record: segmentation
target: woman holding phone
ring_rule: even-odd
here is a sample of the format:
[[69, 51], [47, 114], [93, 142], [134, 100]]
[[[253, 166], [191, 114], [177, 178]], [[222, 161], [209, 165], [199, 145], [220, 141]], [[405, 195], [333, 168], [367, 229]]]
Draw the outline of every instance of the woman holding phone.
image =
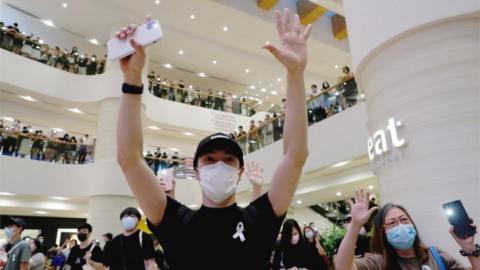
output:
[[[338, 270], [389, 269], [400, 269], [404, 270], [417, 269], [467, 269], [450, 255], [437, 249], [428, 247], [421, 241], [415, 224], [405, 208], [401, 206], [389, 203], [382, 207], [378, 212], [374, 218], [374, 231], [371, 243], [371, 250], [372, 254], [359, 259], [354, 259], [355, 244], [361, 228], [370, 218], [373, 213], [379, 209], [376, 207], [369, 209], [369, 193], [362, 190], [356, 190], [355, 203], [350, 200], [348, 201], [350, 205], [352, 221], [334, 259], [335, 267]], [[452, 227], [450, 232], [461, 248], [467, 254], [473, 269], [480, 269], [480, 258], [477, 251], [478, 245], [475, 245], [475, 235], [462, 239], [454, 235]]]

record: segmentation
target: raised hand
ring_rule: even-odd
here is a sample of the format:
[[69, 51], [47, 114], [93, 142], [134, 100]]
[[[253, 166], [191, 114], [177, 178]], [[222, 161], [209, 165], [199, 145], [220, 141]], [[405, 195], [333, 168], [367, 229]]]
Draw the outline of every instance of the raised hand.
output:
[[275, 11], [276, 25], [280, 41], [280, 48], [270, 44], [265, 45], [262, 47], [268, 50], [276, 57], [276, 59], [284, 65], [287, 70], [292, 71], [304, 71], [307, 61], [307, 51], [306, 42], [311, 32], [312, 27], [310, 23], [302, 33], [299, 15], [295, 13], [293, 25], [292, 25], [290, 12], [288, 8], [285, 8], [283, 18], [279, 10]]
[[353, 203], [351, 199], [346, 200], [350, 206], [351, 212], [351, 221], [352, 225], [356, 226], [359, 228], [365, 224], [370, 218], [374, 211], [376, 211], [379, 207], [373, 207], [369, 210], [369, 201], [370, 193], [366, 192], [362, 189], [356, 190], [355, 195], [355, 203]]
[[252, 161], [248, 163], [247, 162], [247, 166], [246, 175], [249, 181], [252, 185], [254, 187], [259, 187], [261, 188], [263, 184], [263, 169], [260, 165], [259, 163]]
[[[462, 249], [468, 252], [470, 252], [475, 250], [475, 234], [466, 238], [459, 238], [459, 237], [455, 235], [453, 226], [451, 226], [449, 230], [449, 231], [454, 239], [460, 246]], [[472, 219], [470, 219], [471, 223], [471, 226], [476, 228], [476, 226], [474, 223]]]

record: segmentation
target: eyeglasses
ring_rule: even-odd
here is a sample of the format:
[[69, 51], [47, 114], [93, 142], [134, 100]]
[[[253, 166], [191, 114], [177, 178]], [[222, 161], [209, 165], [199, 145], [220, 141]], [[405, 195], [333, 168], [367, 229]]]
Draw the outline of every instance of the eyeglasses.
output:
[[409, 218], [404, 216], [397, 219], [391, 219], [387, 221], [384, 225], [385, 229], [389, 229], [394, 227], [398, 225], [399, 224], [411, 224], [411, 222]]

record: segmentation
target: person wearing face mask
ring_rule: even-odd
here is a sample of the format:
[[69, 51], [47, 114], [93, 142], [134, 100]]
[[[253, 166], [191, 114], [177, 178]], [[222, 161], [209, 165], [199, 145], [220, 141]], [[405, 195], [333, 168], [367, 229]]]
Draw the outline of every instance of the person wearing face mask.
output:
[[8, 242], [5, 247], [5, 251], [7, 252], [7, 260], [3, 270], [27, 270], [29, 266], [29, 260], [31, 256], [31, 248], [29, 243], [22, 240], [21, 234], [26, 227], [26, 223], [23, 219], [19, 218], [10, 217], [8, 221], [7, 225], [4, 229], [5, 234], [6, 238], [7, 236]]
[[[307, 122], [305, 96], [304, 74], [307, 58], [306, 43], [312, 27], [308, 25], [304, 32], [301, 28], [299, 16], [295, 15], [293, 24], [289, 10], [285, 8], [284, 15], [276, 11], [277, 28], [282, 46], [276, 47], [269, 43], [264, 46], [285, 68], [287, 81], [286, 93], [288, 105], [284, 127], [283, 154], [269, 184], [269, 190], [246, 207], [239, 207], [236, 203], [236, 189], [244, 170], [243, 152], [237, 142], [224, 133], [213, 134], [200, 141], [195, 152], [193, 166], [202, 191], [202, 206], [195, 211], [166, 195], [152, 171], [148, 167], [141, 156], [143, 141], [141, 114], [142, 72], [145, 62], [145, 49], [134, 40], [130, 42], [136, 53], [119, 61], [124, 76], [117, 134], [117, 160], [137, 201], [147, 217], [149, 227], [164, 248], [167, 262], [172, 269], [263, 269], [268, 261], [280, 227], [293, 198], [308, 152], [307, 141]], [[131, 25], [117, 32], [116, 38], [124, 40], [135, 32], [136, 27]]]
[[144, 269], [151, 270], [155, 269], [154, 248], [152, 238], [147, 234], [137, 229], [137, 225], [141, 219], [141, 214], [136, 208], [128, 207], [121, 212], [120, 217], [123, 232], [113, 238], [111, 242], [105, 250], [104, 265], [111, 270], [117, 270]]
[[82, 270], [84, 266], [88, 264], [91, 268], [98, 270], [103, 270], [104, 268], [102, 263], [103, 259], [103, 254], [101, 248], [89, 239], [93, 229], [91, 225], [87, 223], [82, 223], [77, 228], [77, 237], [80, 242], [80, 245], [75, 246], [71, 249], [65, 265], [65, 270]]
[[[356, 190], [355, 203], [348, 199], [351, 211], [351, 224], [348, 228], [334, 261], [336, 270], [399, 269], [403, 270], [426, 269], [468, 269], [450, 255], [436, 248], [426, 246], [419, 237], [417, 228], [411, 217], [404, 207], [389, 203], [380, 208], [376, 207], [369, 208], [369, 193], [362, 190]], [[354, 259], [355, 244], [361, 228], [370, 218], [373, 213], [379, 210], [374, 219], [374, 230], [371, 245], [371, 254], [359, 259]], [[478, 254], [479, 245], [475, 245], [475, 235], [462, 239], [455, 236], [451, 227], [450, 232], [463, 251], [468, 253], [468, 257], [473, 269], [480, 269], [480, 258]]]
[[38, 239], [31, 239], [30, 242], [31, 252], [32, 250], [31, 256], [29, 262], [29, 270], [43, 270], [45, 267], [45, 256], [42, 252], [42, 245]]
[[303, 231], [306, 242], [307, 250], [305, 257], [308, 262], [307, 262], [311, 267], [307, 269], [322, 269], [320, 270], [328, 269], [328, 257], [321, 243], [320, 238], [320, 234], [314, 230], [314, 227], [309, 225], [304, 227]]
[[292, 219], [287, 219], [283, 225], [280, 243], [275, 252], [272, 270], [283, 269], [307, 269], [312, 270], [321, 269], [325, 269], [321, 263], [322, 258], [320, 256], [318, 252], [313, 253], [308, 244], [307, 245], [307, 240], [302, 236], [302, 232], [296, 220]]

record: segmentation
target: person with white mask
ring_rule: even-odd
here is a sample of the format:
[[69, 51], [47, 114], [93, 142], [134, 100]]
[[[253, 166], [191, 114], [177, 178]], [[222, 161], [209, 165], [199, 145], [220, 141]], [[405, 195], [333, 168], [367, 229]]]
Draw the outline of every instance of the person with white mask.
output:
[[20, 218], [10, 217], [4, 229], [5, 236], [9, 240], [4, 249], [7, 253], [7, 259], [4, 266], [3, 270], [27, 270], [29, 267], [29, 260], [31, 256], [31, 248], [29, 243], [23, 240], [21, 236], [27, 224], [24, 220]]
[[107, 269], [114, 270], [137, 269], [144, 269], [151, 270], [155, 269], [156, 265], [154, 257], [154, 251], [153, 240], [149, 235], [138, 229], [138, 225], [141, 219], [141, 214], [136, 208], [128, 207], [121, 212], [120, 216], [121, 224], [123, 231], [122, 233], [114, 237], [104, 251], [104, 264]]
[[[244, 169], [243, 153], [239, 145], [226, 134], [219, 133], [208, 136], [199, 143], [194, 158], [194, 169], [203, 194], [202, 205], [199, 210], [194, 210], [167, 196], [153, 173], [145, 163], [141, 154], [143, 150], [142, 117], [142, 70], [145, 64], [145, 49], [133, 40], [129, 42], [135, 50], [134, 54], [120, 60], [120, 66], [124, 75], [117, 133], [117, 160], [135, 197], [148, 220], [149, 229], [153, 232], [164, 249], [167, 262], [172, 269], [262, 269], [268, 262], [280, 227], [293, 198], [304, 164], [308, 155], [307, 138], [307, 122], [305, 97], [304, 72], [307, 61], [307, 40], [311, 30], [310, 25], [303, 31], [297, 14], [292, 24], [290, 10], [285, 9], [283, 17], [279, 11], [275, 12], [277, 29], [281, 45], [277, 47], [267, 43], [263, 48], [269, 51], [285, 68], [287, 81], [287, 109], [284, 126], [283, 147], [283, 154], [269, 184], [269, 190], [246, 207], [239, 207], [236, 203], [235, 193]], [[131, 25], [120, 30], [115, 37], [124, 40], [135, 32], [137, 26]]]

